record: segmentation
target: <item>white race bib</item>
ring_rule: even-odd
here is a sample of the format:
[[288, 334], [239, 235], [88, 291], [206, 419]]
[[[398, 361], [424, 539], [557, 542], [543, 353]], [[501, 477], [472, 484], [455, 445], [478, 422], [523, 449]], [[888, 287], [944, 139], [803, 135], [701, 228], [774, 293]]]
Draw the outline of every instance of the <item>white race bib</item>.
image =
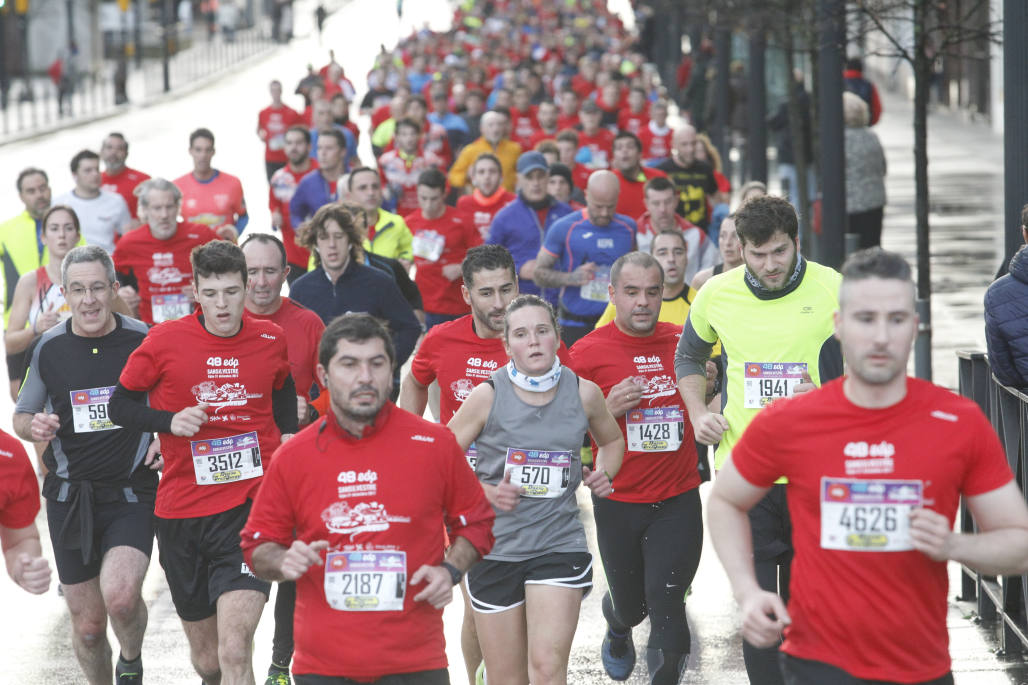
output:
[[269, 150], [275, 151], [284, 149], [285, 142], [285, 138], [284, 134], [275, 134], [270, 137], [268, 146]]
[[511, 472], [510, 483], [521, 487], [521, 496], [539, 498], [556, 498], [565, 492], [569, 484], [572, 455], [571, 451], [549, 451], [507, 448], [506, 469]]
[[190, 441], [190, 447], [193, 460], [196, 483], [200, 485], [217, 485], [237, 482], [263, 476], [263, 469], [259, 445], [256, 431], [243, 434], [206, 440]]
[[807, 363], [775, 362], [744, 362], [744, 409], [761, 409], [777, 399], [792, 396], [795, 387], [803, 382], [803, 377], [807, 370]]
[[108, 418], [108, 401], [116, 386], [107, 386], [102, 387], [70, 391], [73, 419], [73, 425], [76, 433], [84, 433], [120, 429]]
[[406, 554], [402, 551], [364, 551], [360, 552], [331, 552], [326, 555], [324, 589], [328, 604], [334, 609], [340, 611], [402, 611], [406, 588]]
[[684, 438], [684, 414], [680, 407], [656, 407], [630, 409], [626, 415], [626, 428], [629, 450], [639, 452], [669, 452], [678, 450]]
[[610, 266], [597, 266], [592, 280], [581, 286], [580, 291], [581, 298], [586, 300], [600, 302], [609, 302], [609, 296], [608, 288], [610, 281]]
[[182, 293], [177, 294], [153, 295], [151, 298], [152, 317], [155, 324], [171, 320], [179, 319], [192, 313], [192, 302], [186, 294]]
[[419, 257], [431, 262], [436, 262], [441, 256], [445, 246], [445, 236], [435, 231], [429, 230], [419, 231], [414, 237], [413, 235], [412, 245], [412, 249], [414, 256]]
[[821, 547], [825, 549], [886, 552], [911, 550], [909, 514], [913, 509], [922, 506], [923, 482], [919, 480], [870, 480], [822, 477], [820, 497], [821, 505]]

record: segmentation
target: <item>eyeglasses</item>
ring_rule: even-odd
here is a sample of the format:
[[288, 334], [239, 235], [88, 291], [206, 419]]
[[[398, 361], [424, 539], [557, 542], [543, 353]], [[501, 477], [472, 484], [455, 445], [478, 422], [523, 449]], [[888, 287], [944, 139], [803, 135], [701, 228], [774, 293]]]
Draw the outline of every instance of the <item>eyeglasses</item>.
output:
[[110, 284], [95, 284], [87, 288], [80, 286], [74, 286], [66, 290], [68, 294], [76, 298], [82, 298], [88, 293], [95, 298], [97, 298], [110, 288]]

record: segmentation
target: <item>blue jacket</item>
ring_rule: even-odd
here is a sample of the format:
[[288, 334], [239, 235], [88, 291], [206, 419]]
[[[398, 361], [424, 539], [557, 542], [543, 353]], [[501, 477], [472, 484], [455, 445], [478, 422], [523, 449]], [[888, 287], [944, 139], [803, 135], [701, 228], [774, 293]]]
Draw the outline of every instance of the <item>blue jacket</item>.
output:
[[327, 204], [339, 201], [338, 185], [342, 182], [342, 178], [335, 184], [329, 184], [319, 170], [315, 169], [303, 177], [298, 184], [289, 205], [290, 221], [295, 230], [304, 222], [310, 219], [319, 208]]
[[[554, 200], [550, 206], [544, 226], [540, 227], [537, 212], [527, 205], [519, 194], [517, 198], [498, 211], [492, 221], [486, 243], [501, 245], [511, 253], [518, 273], [524, 263], [537, 257], [544, 235], [556, 221], [574, 211], [569, 205]], [[533, 281], [525, 279], [519, 282], [519, 293], [542, 295], [541, 290]], [[555, 305], [557, 293], [556, 289], [548, 289], [545, 298]]]
[[394, 280], [378, 269], [351, 261], [334, 285], [322, 267], [318, 267], [296, 280], [290, 287], [289, 297], [318, 314], [326, 325], [336, 317], [348, 312], [365, 312], [388, 322], [395, 343], [397, 368], [401, 367], [413, 351], [422, 329], [410, 306], [404, 298]]
[[984, 300], [985, 327], [988, 355], [992, 371], [1002, 384], [1023, 390], [1028, 387], [1028, 311], [1028, 250], [1022, 248], [1012, 258], [1009, 265], [1009, 273], [995, 281], [987, 290]]

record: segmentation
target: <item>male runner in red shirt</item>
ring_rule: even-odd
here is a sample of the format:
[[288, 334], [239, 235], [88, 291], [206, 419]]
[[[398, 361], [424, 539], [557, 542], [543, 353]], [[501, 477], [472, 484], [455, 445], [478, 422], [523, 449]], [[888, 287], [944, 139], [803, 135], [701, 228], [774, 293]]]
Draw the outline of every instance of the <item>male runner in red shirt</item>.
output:
[[105, 166], [101, 176], [101, 189], [118, 193], [126, 201], [132, 221], [129, 226], [129, 230], [136, 228], [141, 223], [138, 217], [137, 208], [138, 198], [133, 192], [139, 184], [151, 177], [146, 173], [127, 167], [125, 163], [128, 155], [128, 142], [122, 133], [112, 132], [104, 140], [101, 147], [100, 156]]
[[32, 594], [43, 594], [50, 588], [51, 570], [47, 559], [42, 556], [39, 534], [34, 521], [40, 509], [39, 484], [31, 462], [21, 442], [13, 436], [0, 430], [0, 510], [0, 535], [7, 571], [12, 581]]
[[128, 360], [109, 404], [110, 418], [115, 424], [159, 433], [165, 469], [158, 487], [155, 514], [161, 562], [190, 647], [191, 663], [205, 682], [254, 683], [252, 656], [253, 636], [271, 586], [253, 575], [243, 559], [238, 537], [272, 455], [284, 439], [297, 430], [296, 391], [290, 372], [284, 331], [273, 323], [243, 316], [248, 266], [240, 249], [228, 241], [216, 241], [193, 250], [194, 295], [201, 307], [196, 314], [155, 327]]
[[282, 83], [276, 79], [270, 82], [269, 89], [272, 100], [272, 104], [261, 110], [258, 115], [257, 135], [265, 143], [265, 162], [266, 172], [269, 182], [276, 171], [284, 166], [288, 160], [285, 148], [285, 133], [291, 126], [301, 123], [301, 115], [297, 112], [282, 102]]
[[598, 544], [608, 581], [608, 592], [601, 604], [609, 628], [600, 652], [607, 675], [616, 680], [627, 680], [635, 664], [635, 650], [630, 630], [650, 616], [650, 632], [645, 656], [651, 683], [677, 685], [690, 651], [690, 633], [682, 598], [698, 567], [703, 535], [697, 455], [687, 411], [677, 388], [674, 361], [681, 326], [659, 321], [664, 279], [658, 260], [644, 252], [629, 252], [611, 266], [609, 292], [616, 309], [615, 321], [591, 332], [572, 346], [570, 366], [577, 374], [598, 384], [626, 439], [626, 452], [610, 498], [593, 500]]
[[627, 131], [619, 131], [614, 140], [613, 147], [613, 171], [618, 179], [620, 187], [616, 212], [634, 218], [645, 213], [644, 189], [649, 180], [658, 177], [667, 177], [664, 172], [654, 168], [641, 166], [642, 144], [636, 135]]
[[206, 225], [217, 231], [225, 239], [236, 240], [247, 224], [249, 219], [246, 209], [241, 182], [235, 177], [212, 167], [211, 162], [215, 152], [213, 132], [201, 127], [190, 134], [189, 153], [193, 160], [193, 170], [173, 181], [182, 192], [183, 198], [181, 213], [185, 220]]
[[[846, 361], [846, 375], [808, 393], [776, 401], [756, 415], [720, 469], [707, 507], [711, 536], [743, 614], [743, 638], [758, 648], [775, 645], [785, 630], [782, 667], [786, 682], [799, 684], [889, 682], [952, 683], [947, 624], [948, 561], [958, 561], [991, 575], [1023, 574], [1028, 566], [1028, 510], [991, 425], [974, 403], [935, 385], [906, 375], [907, 361], [918, 326], [910, 266], [898, 255], [874, 248], [853, 254], [844, 265], [834, 328]], [[788, 610], [777, 595], [761, 590], [755, 578], [747, 513], [781, 475], [786, 477], [794, 556]], [[961, 497], [975, 520], [977, 533], [955, 533], [952, 526]]]
[[446, 178], [441, 170], [431, 169], [420, 173], [417, 185], [418, 210], [406, 216], [405, 220], [413, 235], [412, 245], [416, 270], [415, 281], [422, 295], [424, 305], [426, 329], [467, 314], [468, 307], [461, 294], [460, 279], [462, 262], [469, 248], [482, 243], [482, 238], [467, 214], [445, 205]]
[[290, 203], [302, 178], [319, 166], [318, 161], [310, 157], [310, 131], [302, 125], [296, 125], [289, 128], [284, 134], [284, 149], [287, 160], [286, 165], [276, 171], [271, 177], [269, 185], [269, 207], [272, 219], [272, 226], [281, 232], [290, 267], [289, 282], [306, 273], [310, 252], [296, 243], [296, 231], [290, 212]]
[[497, 212], [516, 198], [515, 194], [501, 185], [503, 178], [502, 165], [498, 157], [490, 153], [484, 153], [475, 160], [470, 169], [469, 177], [474, 190], [470, 195], [462, 195], [457, 202], [457, 209], [471, 217], [483, 240], [487, 237], [492, 220]]
[[638, 135], [643, 145], [643, 158], [646, 163], [656, 162], [667, 158], [671, 155], [673, 130], [667, 125], [668, 105], [665, 100], [658, 100], [650, 106], [650, 119], [637, 135]]
[[218, 234], [206, 226], [177, 221], [182, 195], [178, 188], [164, 179], [156, 178], [144, 182], [140, 190], [140, 209], [147, 223], [128, 234], [118, 242], [112, 256], [121, 286], [118, 293], [143, 322], [152, 325], [186, 316], [193, 311], [192, 272], [189, 259], [193, 248], [219, 238]]
[[[463, 573], [493, 546], [493, 513], [451, 432], [399, 408], [388, 401], [395, 362], [391, 336], [381, 324], [368, 314], [348, 313], [334, 320], [325, 331], [319, 354], [318, 374], [331, 396], [330, 411], [278, 451], [241, 537], [246, 557], [258, 575], [273, 581], [297, 580], [297, 598], [296, 649], [293, 671], [297, 685], [345, 679], [371, 682], [402, 673], [405, 681], [434, 685], [448, 683], [442, 613]], [[449, 531], [450, 547], [445, 550], [444, 527]]]

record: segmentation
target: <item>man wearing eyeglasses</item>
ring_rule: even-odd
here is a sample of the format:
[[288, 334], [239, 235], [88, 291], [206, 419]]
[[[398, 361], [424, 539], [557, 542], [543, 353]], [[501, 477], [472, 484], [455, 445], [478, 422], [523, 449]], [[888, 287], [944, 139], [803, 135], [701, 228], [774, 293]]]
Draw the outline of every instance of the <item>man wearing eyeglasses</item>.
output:
[[[62, 265], [63, 292], [73, 314], [69, 321], [46, 332], [30, 351], [28, 372], [17, 401], [13, 423], [17, 436], [33, 442], [49, 442], [42, 459], [49, 470], [42, 487], [58, 573], [72, 618], [72, 641], [87, 682], [133, 683], [142, 682], [141, 646], [148, 615], [140, 591], [152, 550], [157, 472], [163, 463], [151, 433], [116, 426], [108, 416], [108, 400], [128, 359], [147, 334], [146, 324], [111, 311], [118, 290], [113, 261], [100, 246], [80, 246], [69, 252]], [[108, 619], [121, 646], [113, 674], [111, 646], [105, 636]]]

